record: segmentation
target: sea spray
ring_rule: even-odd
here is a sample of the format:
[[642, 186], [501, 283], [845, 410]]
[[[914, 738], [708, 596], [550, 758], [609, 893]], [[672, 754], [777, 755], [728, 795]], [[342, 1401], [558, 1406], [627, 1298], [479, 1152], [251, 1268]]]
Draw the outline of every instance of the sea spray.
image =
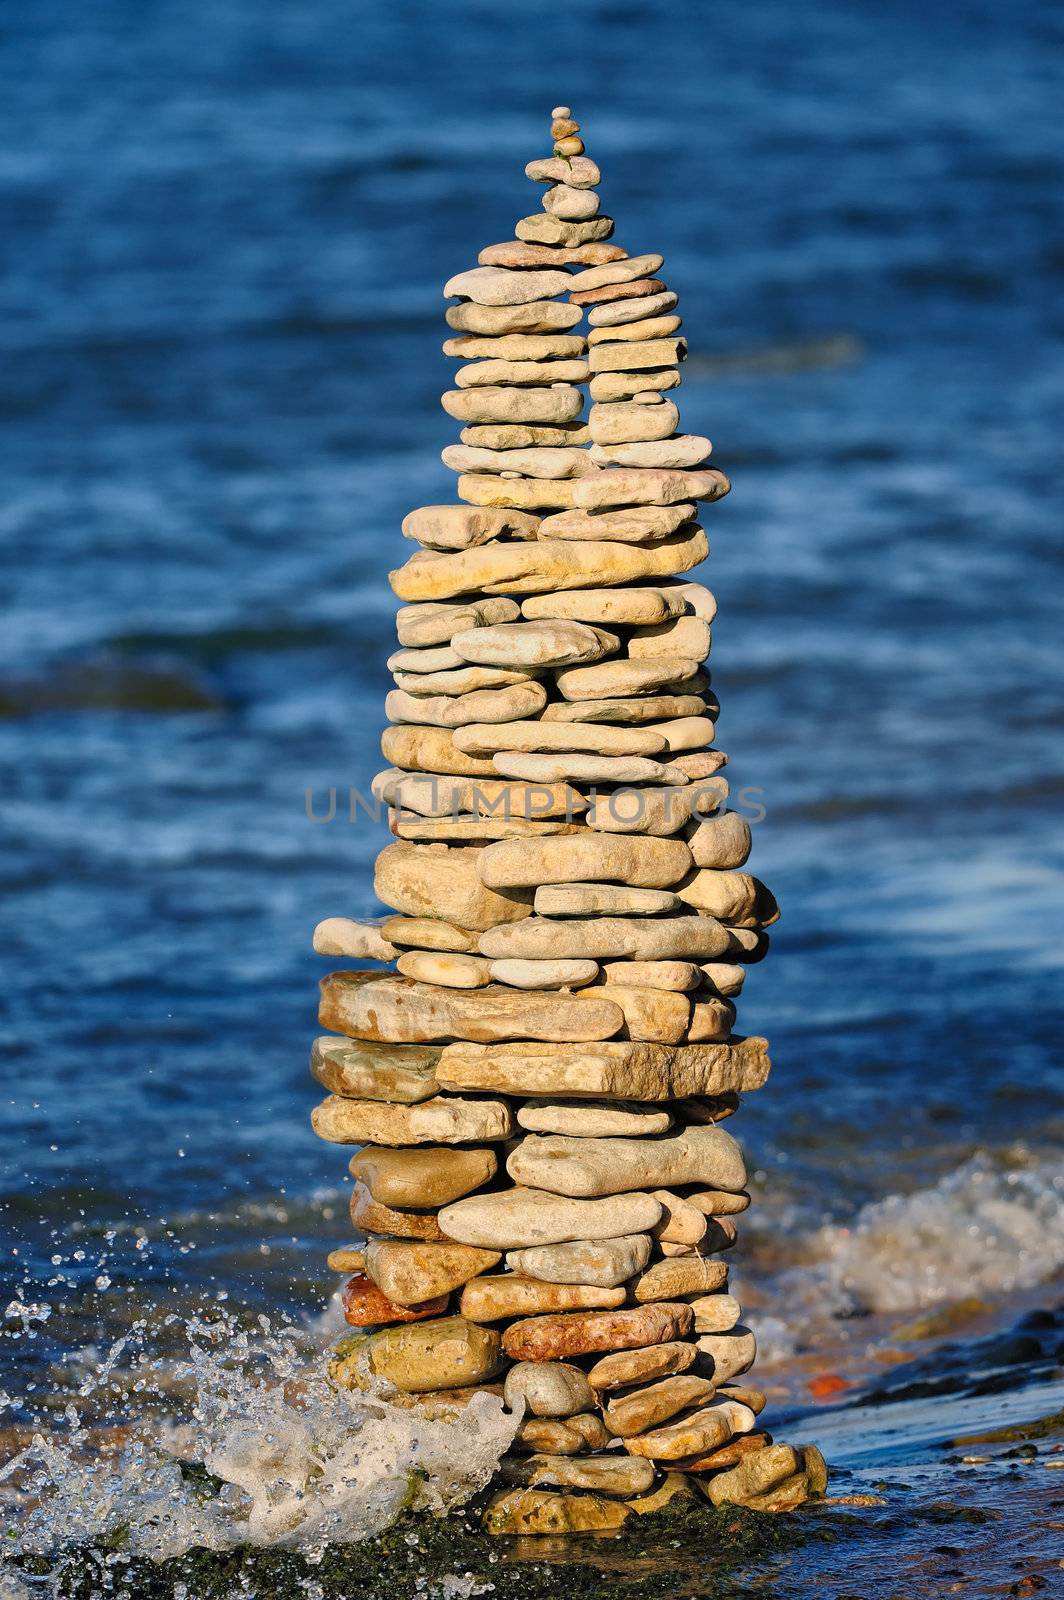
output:
[[[142, 1351], [141, 1378], [151, 1372], [188, 1390], [191, 1400], [183, 1427], [131, 1436], [117, 1457], [108, 1458], [92, 1425], [84, 1425], [73, 1403], [65, 1409], [66, 1430], [40, 1431], [0, 1472], [0, 1487], [17, 1489], [13, 1534], [5, 1552], [12, 1557], [52, 1555], [66, 1547], [108, 1544], [128, 1555], [165, 1560], [197, 1546], [221, 1552], [242, 1545], [291, 1548], [314, 1558], [331, 1544], [365, 1539], [384, 1530], [406, 1509], [442, 1514], [484, 1488], [519, 1426], [520, 1414], [506, 1413], [499, 1398], [483, 1393], [444, 1420], [428, 1420], [376, 1384], [363, 1392], [339, 1391], [327, 1381], [320, 1340], [309, 1349], [305, 1329], [272, 1326], [264, 1316], [253, 1336], [223, 1317], [188, 1325], [188, 1356], [171, 1371]], [[100, 1387], [107, 1385], [121, 1355], [136, 1356], [133, 1339], [115, 1346], [97, 1370]]]

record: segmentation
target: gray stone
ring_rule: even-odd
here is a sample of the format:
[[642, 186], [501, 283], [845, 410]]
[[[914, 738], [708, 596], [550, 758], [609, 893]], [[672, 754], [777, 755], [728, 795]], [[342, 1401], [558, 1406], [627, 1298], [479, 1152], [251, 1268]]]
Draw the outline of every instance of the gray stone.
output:
[[486, 1248], [510, 1250], [579, 1240], [616, 1238], [645, 1231], [654, 1226], [661, 1214], [661, 1204], [645, 1194], [627, 1194], [603, 1200], [575, 1200], [538, 1189], [512, 1188], [467, 1197], [444, 1206], [437, 1215], [441, 1231], [454, 1240]]
[[516, 1411], [521, 1404], [532, 1416], [546, 1418], [563, 1418], [595, 1409], [595, 1397], [581, 1369], [567, 1362], [520, 1362], [509, 1368], [504, 1381], [504, 1400], [508, 1409]]
[[570, 275], [562, 271], [517, 271], [505, 268], [480, 266], [452, 276], [444, 286], [444, 296], [468, 299], [481, 306], [513, 306], [555, 297], [567, 292], [571, 285]]
[[746, 1168], [738, 1143], [722, 1128], [696, 1126], [654, 1139], [577, 1139], [554, 1135], [531, 1135], [520, 1141], [507, 1160], [507, 1170], [514, 1182], [577, 1198], [597, 1198], [607, 1195], [691, 1183], [738, 1190], [745, 1183]]
[[645, 1232], [633, 1235], [601, 1240], [580, 1240], [506, 1251], [506, 1264], [509, 1269], [555, 1283], [587, 1283], [611, 1287], [622, 1284], [645, 1266], [650, 1258], [651, 1240]]

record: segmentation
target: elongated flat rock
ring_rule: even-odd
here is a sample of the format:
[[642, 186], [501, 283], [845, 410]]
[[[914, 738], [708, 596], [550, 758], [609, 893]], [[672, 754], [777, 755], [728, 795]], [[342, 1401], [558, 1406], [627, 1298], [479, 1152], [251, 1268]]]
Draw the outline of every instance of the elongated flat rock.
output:
[[704, 1403], [713, 1397], [715, 1386], [712, 1381], [692, 1374], [677, 1374], [632, 1390], [607, 1402], [604, 1412], [607, 1427], [614, 1436], [629, 1437], [645, 1433], [687, 1409]]
[[538, 389], [521, 386], [482, 386], [477, 388], [446, 391], [441, 397], [441, 405], [449, 415], [463, 422], [484, 423], [536, 422], [557, 424], [573, 421], [579, 416], [583, 405], [583, 397], [579, 388], [570, 386]]
[[512, 306], [556, 297], [566, 292], [571, 284], [571, 275], [562, 271], [513, 270], [500, 267], [482, 266], [457, 274], [446, 282], [443, 293], [447, 297], [460, 297], [485, 306]]
[[406, 725], [385, 728], [381, 737], [381, 747], [384, 758], [399, 769], [459, 776], [482, 776], [497, 780], [499, 775], [489, 760], [473, 757], [454, 746], [451, 730], [429, 726]]
[[605, 723], [622, 725], [654, 723], [661, 719], [673, 719], [699, 715], [705, 711], [707, 702], [695, 694], [664, 693], [636, 697], [624, 697], [563, 702], [549, 702], [540, 715], [543, 721]]
[[[567, 785], [532, 785], [495, 779], [469, 779], [458, 776], [404, 772], [393, 768], [373, 779], [373, 791], [401, 811], [432, 818], [470, 814], [532, 821], [560, 817], [570, 821], [587, 810], [587, 802], [580, 792]], [[381, 924], [381, 935], [390, 942], [416, 944], [416, 939], [396, 939], [388, 930], [394, 926], [394, 919], [384, 918]], [[454, 740], [461, 733], [465, 744], [474, 729], [496, 725], [474, 725], [455, 731]]]
[[[574, 504], [577, 508], [594, 510], [616, 506], [655, 505], [692, 501], [712, 501], [722, 497], [730, 490], [730, 482], [724, 474], [715, 469], [685, 471], [666, 469], [616, 467], [579, 480], [573, 486]], [[603, 345], [599, 350], [606, 351], [616, 347]]]
[[[584, 586], [610, 586], [684, 572], [699, 564], [709, 552], [705, 532], [696, 526], [650, 546], [633, 546], [605, 541], [586, 544], [563, 540], [492, 544], [451, 554], [421, 553], [388, 576], [393, 590], [401, 599], [413, 601], [442, 599], [479, 589], [490, 594], [535, 594]], [[599, 481], [579, 478], [568, 485], [574, 495], [582, 494], [587, 484]], [[649, 497], [653, 492], [648, 485], [643, 492]]]
[[508, 1250], [580, 1240], [607, 1239], [646, 1232], [661, 1216], [661, 1204], [647, 1194], [628, 1194], [604, 1200], [574, 1200], [533, 1189], [513, 1188], [480, 1195], [471, 1195], [442, 1207], [437, 1218], [440, 1228], [450, 1239], [487, 1248]]
[[612, 1287], [622, 1284], [648, 1263], [651, 1249], [651, 1239], [645, 1232], [633, 1235], [601, 1240], [582, 1240], [510, 1250], [506, 1253], [506, 1265], [510, 1270], [553, 1283], [572, 1284], [595, 1284]]
[[[529, 1135], [519, 1143], [507, 1160], [507, 1171], [516, 1183], [580, 1198], [597, 1198], [608, 1194], [694, 1183], [724, 1188], [742, 1188], [747, 1170], [737, 1142], [722, 1128], [693, 1126], [681, 1132], [650, 1139], [615, 1138], [603, 1139], [579, 1139], [558, 1135]], [[704, 1292], [720, 1284], [698, 1281], [691, 1292]], [[647, 1285], [645, 1298], [651, 1297], [654, 1280]], [[669, 1263], [670, 1270], [677, 1267], [676, 1276], [682, 1278], [678, 1263]]]
[[476, 989], [484, 987], [490, 982], [490, 963], [484, 958], [469, 954], [418, 950], [408, 950], [401, 954], [396, 964], [397, 971], [402, 975], [424, 983], [462, 989]]
[[391, 721], [453, 728], [476, 722], [503, 722], [533, 717], [546, 705], [547, 691], [535, 680], [496, 689], [485, 689], [453, 695], [414, 695], [402, 690], [389, 691], [385, 703], [386, 714]]
[[682, 770], [670, 764], [639, 756], [604, 756], [583, 752], [527, 753], [504, 751], [492, 757], [494, 769], [505, 776], [546, 783], [562, 782], [595, 785], [614, 783], [637, 784], [674, 784], [683, 779]]
[[405, 1044], [459, 1038], [485, 1042], [529, 1038], [572, 1041], [607, 1038], [624, 1026], [623, 1010], [611, 1000], [516, 991], [493, 985], [470, 992], [418, 983], [408, 978], [374, 973], [338, 972], [322, 980], [319, 1016], [323, 1026], [359, 1038]]
[[686, 1371], [696, 1362], [698, 1353], [694, 1344], [678, 1341], [672, 1341], [639, 1349], [622, 1351], [604, 1356], [590, 1368], [587, 1374], [589, 1385], [598, 1393], [608, 1392], [631, 1385]]
[[567, 265], [596, 266], [626, 259], [627, 252], [618, 245], [601, 242], [594, 242], [568, 247], [552, 247], [517, 240], [498, 243], [484, 247], [478, 254], [480, 264], [520, 268], [533, 267], [551, 267]]
[[[456, 1388], [485, 1382], [495, 1376], [503, 1364], [500, 1338], [495, 1330], [469, 1323], [457, 1316], [385, 1329], [366, 1340], [371, 1371], [404, 1393], [413, 1393]], [[348, 1348], [345, 1340], [337, 1350], [341, 1370], [333, 1363], [331, 1370], [336, 1381], [343, 1385], [342, 1364]], [[357, 1357], [358, 1348], [352, 1340], [351, 1357]]]
[[540, 990], [583, 987], [595, 981], [599, 971], [598, 963], [589, 960], [555, 961], [540, 961], [503, 960], [489, 962], [491, 977], [496, 981], [519, 989]]
[[652, 1463], [616, 1454], [596, 1457], [549, 1455], [512, 1456], [503, 1459], [500, 1470], [503, 1481], [516, 1484], [551, 1486], [576, 1489], [625, 1498], [645, 1492], [653, 1482], [655, 1473]]
[[513, 1126], [512, 1115], [504, 1101], [473, 1100], [441, 1095], [431, 1100], [412, 1105], [362, 1101], [332, 1095], [313, 1110], [311, 1118], [313, 1128], [319, 1137], [336, 1143], [367, 1144], [394, 1147], [501, 1140], [509, 1136]]
[[[396, 631], [401, 644], [415, 649], [448, 643], [455, 632], [512, 620], [521, 614], [515, 602], [502, 597], [493, 597], [452, 604], [430, 602], [400, 607], [396, 615]], [[458, 508], [473, 510], [482, 508]]]
[[419, 508], [408, 513], [402, 523], [402, 532], [405, 537], [430, 548], [448, 550], [469, 548], [506, 535], [523, 538], [535, 537], [539, 519], [522, 512], [460, 505], [434, 505]]
[[[641, 1303], [714, 1293], [726, 1283], [728, 1274], [724, 1263], [696, 1255], [654, 1262], [633, 1285], [633, 1295]], [[716, 1133], [719, 1138], [728, 1141], [729, 1149], [702, 1157], [711, 1166], [715, 1158], [732, 1163], [731, 1170], [743, 1170], [742, 1158], [735, 1141], [722, 1130], [710, 1128], [687, 1129], [687, 1135]]]
[[469, 361], [480, 359], [499, 359], [509, 361], [545, 362], [558, 358], [575, 358], [583, 355], [585, 346], [582, 336], [571, 334], [533, 335], [517, 333], [493, 337], [489, 336], [464, 335], [446, 340], [443, 346], [443, 354]]
[[466, 1283], [460, 1301], [459, 1312], [473, 1322], [493, 1322], [519, 1317], [581, 1309], [613, 1309], [623, 1304], [626, 1298], [624, 1288], [549, 1283], [511, 1273], [479, 1278]]
[[603, 917], [560, 920], [533, 916], [518, 924], [489, 928], [481, 935], [480, 952], [490, 958], [560, 959], [707, 960], [732, 952], [733, 942], [729, 930], [709, 916], [642, 918]]
[[629, 626], [656, 624], [682, 616], [687, 608], [687, 601], [679, 588], [627, 588], [601, 589], [588, 588], [551, 594], [537, 595], [521, 602], [522, 615], [531, 618], [573, 618], [584, 622], [618, 624]]
[[666, 888], [688, 876], [692, 858], [684, 840], [675, 839], [633, 840], [587, 833], [558, 839], [535, 841], [506, 841], [487, 847], [480, 855], [476, 868], [482, 883], [497, 890], [533, 888], [539, 885], [610, 880], [633, 887]]
[[[609, 1041], [577, 1051], [532, 1043], [479, 1046], [457, 1042], [444, 1048], [437, 1069], [438, 1082], [451, 1089], [545, 1098], [556, 1096], [655, 1101], [756, 1090], [766, 1081], [770, 1066], [765, 1038], [749, 1037], [730, 1041], [678, 1046], [632, 1041]], [[622, 1232], [641, 1232], [639, 1227], [618, 1230]]]
[[571, 276], [569, 288], [579, 293], [613, 284], [625, 283], [656, 274], [664, 262], [664, 257], [658, 254], [645, 254], [634, 257], [629, 257], [619, 261], [592, 266]]
[[314, 1040], [311, 1056], [311, 1072], [316, 1081], [333, 1094], [367, 1100], [376, 1100], [405, 1104], [415, 1104], [433, 1097], [437, 1091], [435, 1068], [441, 1052], [440, 1046], [368, 1044], [328, 1035]]
[[619, 648], [618, 636], [576, 621], [541, 620], [508, 623], [456, 633], [451, 639], [451, 647], [463, 660], [484, 665], [529, 669], [588, 664]]
[[604, 343], [589, 347], [589, 364], [593, 373], [621, 370], [639, 370], [645, 368], [672, 367], [686, 359], [687, 349], [686, 340], [681, 337], [668, 337], [657, 339], [617, 344]]
[[[338, 917], [326, 918], [315, 927], [313, 938], [314, 953], [331, 956], [345, 956], [386, 961], [394, 959], [396, 950], [384, 936], [379, 922]], [[658, 737], [653, 748], [664, 749], [664, 741]]]
[[482, 930], [529, 916], [531, 895], [526, 891], [508, 889], [502, 894], [484, 882], [480, 869], [483, 850], [420, 845], [398, 842], [386, 846], [377, 857], [374, 875], [374, 891], [382, 902], [407, 915], [436, 917], [468, 930]]
[[624, 1440], [625, 1448], [634, 1455], [660, 1461], [679, 1460], [686, 1456], [709, 1452], [724, 1444], [732, 1436], [732, 1417], [724, 1406], [702, 1408], [671, 1424]]
[[[444, 464], [457, 473], [495, 473], [514, 472], [530, 477], [545, 479], [575, 479], [587, 473], [589, 457], [586, 451], [572, 447], [534, 447], [518, 450], [498, 450], [461, 444], [446, 446], [440, 455]], [[568, 377], [579, 377], [579, 372], [569, 372]], [[577, 364], [564, 364], [571, 367]]]
[[496, 725], [474, 724], [456, 730], [455, 741], [459, 748], [479, 754], [519, 753], [591, 753], [606, 756], [653, 756], [665, 750], [667, 738], [662, 734], [637, 727], [622, 727], [521, 720]]
[[448, 308], [444, 314], [448, 326], [457, 331], [480, 334], [499, 335], [517, 332], [540, 333], [571, 329], [580, 322], [582, 315], [581, 309], [559, 301], [541, 300], [510, 307], [488, 307], [467, 301]]
[[679, 410], [673, 403], [661, 400], [651, 405], [632, 402], [594, 403], [587, 418], [592, 441], [597, 445], [612, 445], [633, 441], [662, 440], [674, 432], [679, 422]]
[[[592, 375], [588, 388], [593, 402], [606, 402], [632, 398], [638, 394], [652, 391], [661, 392], [678, 387], [683, 380], [679, 371], [675, 366], [649, 370], [600, 372]], [[608, 330], [613, 338], [617, 338], [624, 330]], [[600, 339], [607, 330], [593, 330]]]
[[711, 441], [707, 437], [698, 435], [676, 435], [651, 441], [623, 443], [608, 445], [594, 445], [589, 453], [592, 461], [601, 465], [616, 464], [623, 467], [662, 469], [699, 467], [712, 453]]
[[529, 1318], [512, 1324], [503, 1333], [503, 1350], [513, 1360], [555, 1360], [604, 1351], [614, 1351], [673, 1341], [690, 1333], [694, 1318], [688, 1306], [676, 1303], [610, 1311], [579, 1312]]
[[536, 915], [557, 917], [626, 916], [654, 916], [680, 910], [683, 902], [670, 890], [629, 887], [618, 884], [597, 883], [541, 885], [535, 892], [533, 904]]
[[671, 1127], [673, 1118], [669, 1112], [632, 1102], [594, 1103], [575, 1101], [531, 1101], [517, 1110], [517, 1124], [526, 1131], [567, 1135], [574, 1137], [595, 1137], [644, 1136], [665, 1132]]
[[598, 216], [585, 221], [566, 221], [546, 213], [538, 213], [521, 219], [516, 223], [514, 231], [518, 239], [530, 242], [570, 246], [607, 239], [612, 234], [614, 226], [613, 219], [603, 216]]
[[[552, 184], [563, 183], [574, 188], [583, 189], [596, 187], [601, 182], [601, 173], [595, 162], [584, 154], [568, 158], [556, 157], [534, 160], [525, 165], [525, 176], [534, 181]], [[569, 278], [565, 287], [571, 287], [573, 280]]]

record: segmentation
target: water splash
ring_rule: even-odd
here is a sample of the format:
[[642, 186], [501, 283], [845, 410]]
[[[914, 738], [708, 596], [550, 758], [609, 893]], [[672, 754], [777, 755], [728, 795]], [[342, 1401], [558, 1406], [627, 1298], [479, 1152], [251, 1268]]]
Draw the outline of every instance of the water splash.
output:
[[[175, 1367], [146, 1361], [162, 1384], [188, 1393], [181, 1423], [134, 1433], [113, 1460], [101, 1453], [94, 1424], [86, 1424], [72, 1402], [65, 1411], [65, 1429], [34, 1432], [31, 1442], [0, 1470], [0, 1487], [16, 1486], [20, 1524], [5, 1554], [50, 1556], [75, 1544], [120, 1547], [124, 1555], [164, 1560], [197, 1546], [219, 1551], [242, 1545], [286, 1547], [314, 1557], [332, 1543], [364, 1539], [385, 1530], [404, 1509], [446, 1513], [485, 1486], [516, 1432], [520, 1416], [505, 1412], [499, 1398], [484, 1393], [442, 1419], [429, 1420], [375, 1380], [365, 1392], [336, 1391], [326, 1378], [324, 1340], [294, 1325], [275, 1327], [263, 1316], [254, 1335], [223, 1315], [188, 1325], [188, 1356]], [[111, 1391], [122, 1358], [127, 1379], [146, 1368], [133, 1333], [115, 1344], [78, 1396]]]

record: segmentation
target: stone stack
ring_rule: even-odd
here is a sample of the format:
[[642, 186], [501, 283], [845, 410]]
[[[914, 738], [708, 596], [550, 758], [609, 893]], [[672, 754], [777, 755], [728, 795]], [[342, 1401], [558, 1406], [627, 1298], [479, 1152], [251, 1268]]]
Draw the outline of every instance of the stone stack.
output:
[[312, 1116], [320, 1137], [354, 1146], [352, 1220], [365, 1242], [333, 1253], [351, 1334], [332, 1362], [335, 1381], [359, 1387], [381, 1379], [407, 1404], [445, 1411], [488, 1389], [525, 1414], [489, 1523], [501, 1532], [613, 1525], [686, 1481], [709, 1495], [775, 1510], [822, 1488], [819, 1457], [772, 1443], [758, 1421], [765, 1397], [741, 1382], [756, 1353], [722, 1260], [748, 1202], [742, 1150], [722, 1124], [770, 1070], [765, 1040], [733, 1031], [745, 964], [761, 958], [777, 908], [769, 890], [746, 871], [750, 824], [729, 808], [706, 664], [715, 599], [687, 575], [709, 552], [696, 508], [729, 492], [706, 437], [681, 433], [673, 399], [686, 349], [660, 254], [628, 255], [600, 210], [597, 170], [566, 107], [553, 112], [554, 154], [525, 169], [544, 189], [541, 209], [447, 284], [448, 355], [461, 363], [441, 404], [462, 430], [442, 458], [458, 475], [457, 502], [410, 511], [402, 532], [420, 548], [389, 579], [401, 602], [377, 794], [388, 806], [393, 840], [378, 855], [374, 890], [392, 914], [372, 923], [332, 917], [316, 930], [321, 954], [394, 963], [395, 970], [340, 970], [325, 978], [311, 1072], [329, 1094]]

